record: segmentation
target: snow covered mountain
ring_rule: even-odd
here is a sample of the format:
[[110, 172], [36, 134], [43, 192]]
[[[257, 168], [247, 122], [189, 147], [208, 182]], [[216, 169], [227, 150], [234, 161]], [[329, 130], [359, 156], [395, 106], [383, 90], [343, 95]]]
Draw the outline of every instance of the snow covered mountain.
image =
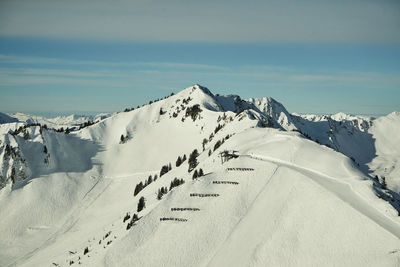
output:
[[178, 93], [135, 109], [131, 109], [68, 130], [42, 126], [42, 122], [26, 123], [17, 122], [0, 124], [0, 266], [182, 266], [394, 266], [400, 262], [400, 228], [399, 165], [400, 141], [396, 134], [400, 127], [400, 113], [393, 113], [378, 119], [340, 114], [322, 116], [290, 114], [283, 105], [271, 98], [242, 100], [239, 96], [220, 96], [199, 85], [194, 85]]
[[21, 113], [17, 113], [9, 115], [0, 112], [0, 124], [16, 122], [25, 123], [23, 124], [28, 125], [37, 124], [46, 125], [51, 128], [56, 128], [54, 129], [73, 127], [81, 125], [88, 122], [88, 121], [92, 121], [96, 122], [106, 118], [111, 115], [106, 113], [94, 115], [75, 115], [75, 114], [67, 116], [59, 116], [52, 118], [45, 118], [45, 117], [28, 114]]

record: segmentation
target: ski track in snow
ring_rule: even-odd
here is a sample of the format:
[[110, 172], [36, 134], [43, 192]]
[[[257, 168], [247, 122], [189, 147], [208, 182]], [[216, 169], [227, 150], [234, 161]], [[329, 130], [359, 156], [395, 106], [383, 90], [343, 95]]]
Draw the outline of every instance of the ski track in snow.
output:
[[[119, 176], [100, 176], [90, 189], [86, 192], [82, 199], [83, 202], [76, 208], [61, 227], [53, 234], [41, 245], [25, 255], [21, 258], [10, 264], [7, 266], [18, 266], [18, 264], [24, 262], [33, 256], [38, 251], [47, 247], [56, 241], [58, 237], [67, 232], [74, 227], [79, 220], [80, 214], [94, 203], [107, 189], [111, 185], [113, 181], [117, 181], [121, 179], [129, 178], [136, 175], [153, 174], [158, 172], [158, 170], [149, 171], [137, 172], [125, 175]], [[91, 176], [92, 180], [96, 177]], [[104, 184], [101, 187], [100, 184]]]
[[[106, 180], [100, 177], [89, 190], [85, 194], [82, 199], [82, 204], [75, 208], [71, 214], [61, 227], [53, 234], [41, 245], [25, 255], [21, 258], [8, 265], [9, 266], [17, 266], [21, 263], [32, 257], [35, 253], [42, 249], [43, 249], [56, 242], [57, 238], [63, 234], [69, 231], [78, 222], [81, 213], [92, 205], [100, 195], [104, 193], [111, 184], [113, 180]], [[98, 185], [102, 184], [102, 186]]]
[[400, 239], [400, 226], [395, 222], [371, 206], [357, 193], [353, 190], [350, 184], [339, 181], [336, 179], [312, 169], [302, 167], [298, 165], [275, 158], [259, 155], [240, 155], [243, 157], [248, 157], [257, 160], [270, 162], [282, 167], [286, 167], [296, 171], [308, 177], [315, 182], [338, 197], [340, 199], [362, 214], [370, 219], [390, 233]]
[[225, 239], [221, 244], [214, 254], [208, 262], [207, 266], [210, 266], [214, 259], [225, 245], [229, 238], [232, 234], [237, 228], [238, 224], [239, 225], [249, 212], [250, 211], [250, 207], [258, 200], [260, 196], [264, 191], [267, 187], [275, 175], [278, 170], [280, 166], [278, 165], [270, 176], [268, 180], [257, 194], [256, 196], [250, 204], [248, 209], [247, 210], [247, 211], [237, 222], [234, 227], [232, 227], [230, 232]]

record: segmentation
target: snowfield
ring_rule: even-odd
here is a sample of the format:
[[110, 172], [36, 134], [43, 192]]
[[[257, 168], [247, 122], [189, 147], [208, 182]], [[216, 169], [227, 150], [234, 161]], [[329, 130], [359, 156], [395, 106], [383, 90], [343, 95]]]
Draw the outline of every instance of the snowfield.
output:
[[[137, 109], [116, 114], [68, 134], [34, 125], [15, 131], [27, 123], [11, 122], [0, 125], [1, 178], [0, 201], [0, 266], [324, 266], [400, 266], [399, 167], [400, 140], [395, 133], [400, 127], [400, 113], [393, 113], [378, 119], [341, 114], [322, 116], [289, 114], [283, 105], [271, 98], [242, 100], [237, 96], [215, 96], [206, 88], [195, 84], [176, 94]], [[196, 167], [189, 172], [189, 157], [195, 148], [199, 153]], [[234, 150], [236, 156], [223, 163], [220, 153]], [[170, 187], [174, 178], [184, 179], [184, 184]], [[145, 208], [138, 213], [138, 202], [144, 196]], [[134, 196], [135, 188], [141, 181], [145, 187]], [[205, 175], [193, 179], [193, 174], [202, 169]], [[177, 157], [187, 157], [180, 166], [176, 166]], [[167, 186], [167, 192], [160, 196], [159, 189]], [[166, 165], [167, 172], [160, 176], [160, 170]], [[131, 220], [136, 213], [138, 220]]]

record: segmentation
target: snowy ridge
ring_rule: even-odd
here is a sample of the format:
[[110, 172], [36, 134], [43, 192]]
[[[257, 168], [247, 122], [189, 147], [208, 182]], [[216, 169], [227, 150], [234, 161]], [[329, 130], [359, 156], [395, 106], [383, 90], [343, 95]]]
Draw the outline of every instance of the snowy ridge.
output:
[[262, 98], [251, 98], [246, 101], [252, 104], [261, 112], [266, 115], [271, 117], [279, 125], [284, 129], [287, 130], [292, 130], [296, 128], [293, 122], [292, 121], [291, 116], [284, 106], [280, 103], [270, 97], [266, 97]]
[[[106, 118], [110, 116], [110, 114], [105, 113], [92, 116], [90, 115], [77, 115], [73, 114], [68, 116], [60, 116], [52, 118], [47, 118], [40, 116], [33, 115], [21, 113], [17, 113], [9, 115], [3, 114], [5, 113], [0, 113], [0, 125], [1, 124], [16, 122], [22, 123], [26, 125], [35, 124], [47, 125], [50, 128], [57, 128], [55, 129], [77, 126], [89, 121], [97, 122]], [[9, 118], [6, 120], [2, 122], [1, 118], [5, 116]]]
[[[193, 85], [176, 94], [141, 107], [112, 115], [95, 123], [68, 133], [53, 130], [39, 125], [22, 127], [25, 123], [9, 123], [0, 125], [0, 158], [1, 162], [0, 217], [0, 266], [187, 266], [395, 266], [400, 260], [400, 196], [396, 193], [400, 139], [394, 136], [400, 125], [400, 116], [397, 112], [377, 119], [339, 114], [322, 116], [290, 114], [283, 105], [271, 98], [242, 100], [238, 95], [221, 96], [200, 85]], [[225, 150], [239, 152], [228, 161], [222, 162], [221, 153]], [[72, 123], [80, 117], [57, 118], [54, 123]], [[387, 189], [383, 184], [382, 175], [386, 175]], [[144, 201], [144, 209], [138, 210], [140, 201]], [[195, 179], [194, 173], [204, 173]]]

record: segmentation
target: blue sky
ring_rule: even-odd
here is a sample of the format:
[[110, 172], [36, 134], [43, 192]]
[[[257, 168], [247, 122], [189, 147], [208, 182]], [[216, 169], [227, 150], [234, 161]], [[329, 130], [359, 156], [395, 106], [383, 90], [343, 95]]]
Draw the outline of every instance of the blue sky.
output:
[[0, 111], [63, 114], [119, 111], [176, 92], [195, 83], [209, 87], [214, 93], [239, 94], [244, 98], [271, 96], [284, 104], [290, 112], [307, 113], [335, 113], [340, 111], [348, 113], [381, 115], [400, 109], [400, 4], [396, 1], [253, 1], [246, 3], [239, 1], [114, 1], [51, 1], [47, 0], [27, 1], [13, 1], [3, 0], [0, 5]]

